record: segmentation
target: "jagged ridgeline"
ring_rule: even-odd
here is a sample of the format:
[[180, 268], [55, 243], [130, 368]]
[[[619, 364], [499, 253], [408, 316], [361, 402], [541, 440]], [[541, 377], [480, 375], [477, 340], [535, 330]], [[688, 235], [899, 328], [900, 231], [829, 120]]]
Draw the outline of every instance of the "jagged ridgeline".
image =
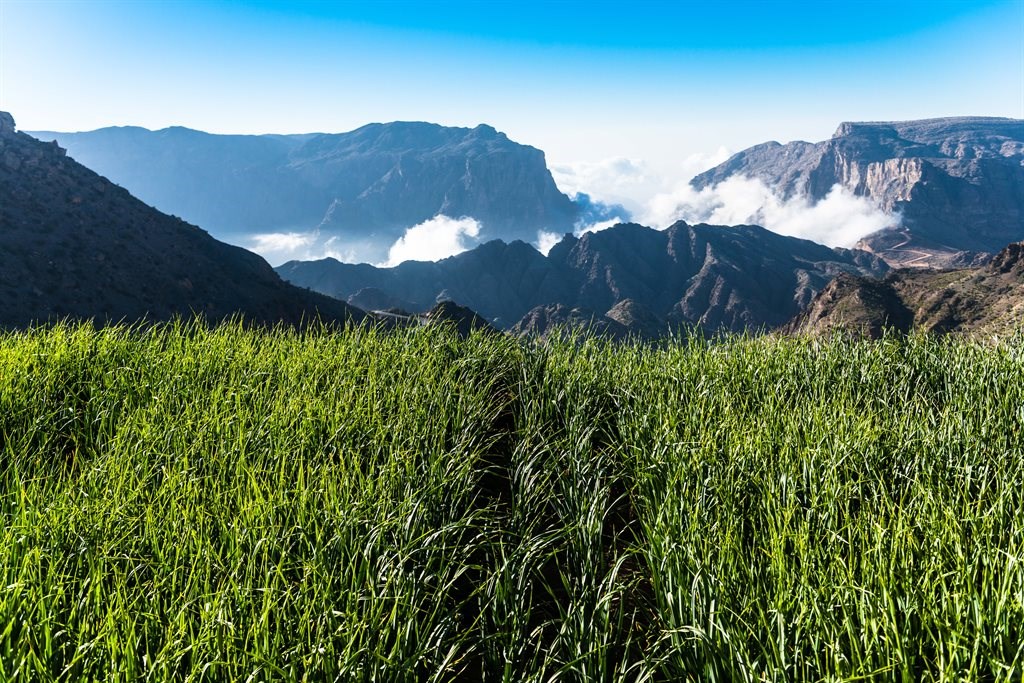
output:
[[19, 326], [67, 317], [111, 321], [159, 320], [199, 314], [212, 321], [236, 314], [257, 323], [296, 323], [319, 319], [337, 322], [362, 319], [364, 314], [342, 302], [282, 282], [262, 257], [218, 241], [199, 228], [151, 208], [121, 188], [67, 156], [56, 143], [45, 143], [16, 130], [12, 115], [0, 112], [0, 303], [0, 326]]
[[594, 321], [596, 329], [617, 336], [627, 333], [650, 337], [681, 326], [699, 326], [707, 331], [759, 331], [779, 326], [794, 316], [837, 274], [880, 275], [889, 269], [881, 259], [864, 251], [829, 248], [809, 241], [778, 235], [757, 226], [691, 226], [681, 222], [663, 231], [628, 223], [578, 237], [567, 235], [545, 256], [524, 242], [492, 242], [439, 262], [407, 262], [392, 268], [345, 264], [332, 259], [311, 262], [291, 261], [276, 269], [286, 280], [369, 309], [392, 306], [415, 311], [428, 309], [437, 300], [451, 299], [476, 311], [499, 328], [541, 335], [556, 325]]

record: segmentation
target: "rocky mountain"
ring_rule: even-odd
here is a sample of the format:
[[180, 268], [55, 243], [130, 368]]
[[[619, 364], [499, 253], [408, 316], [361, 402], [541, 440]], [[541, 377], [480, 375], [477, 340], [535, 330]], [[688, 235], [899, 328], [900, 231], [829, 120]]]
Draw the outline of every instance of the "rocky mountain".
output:
[[408, 310], [425, 310], [439, 300], [451, 300], [473, 309], [498, 328], [542, 332], [564, 318], [596, 320], [606, 326], [622, 325], [637, 330], [696, 324], [709, 331], [771, 328], [783, 324], [804, 307], [823, 286], [839, 273], [882, 274], [888, 269], [878, 257], [856, 250], [834, 250], [809, 241], [778, 235], [756, 226], [727, 227], [679, 223], [661, 231], [634, 224], [622, 224], [599, 232], [566, 236], [544, 256], [526, 243], [493, 241], [439, 262], [407, 262], [392, 268], [344, 264], [333, 259], [287, 263], [276, 269], [287, 281], [351, 302], [396, 304]]
[[440, 301], [425, 313], [416, 313], [397, 308], [382, 310], [374, 310], [367, 312], [367, 321], [383, 330], [392, 331], [399, 329], [415, 327], [451, 326], [459, 336], [465, 338], [478, 331], [489, 334], [502, 334], [483, 318], [470, 309], [456, 304], [450, 301]]
[[816, 296], [807, 309], [785, 326], [786, 331], [799, 334], [823, 334], [841, 330], [878, 338], [886, 327], [903, 332], [916, 329], [935, 333], [962, 332], [984, 334], [999, 334], [1019, 330], [1024, 320], [1024, 243], [1014, 243], [1003, 249], [987, 264], [979, 267], [941, 271], [906, 269], [893, 271], [881, 279], [843, 275], [835, 279]]
[[978, 262], [978, 252], [994, 253], [1010, 242], [1024, 239], [1024, 120], [981, 117], [961, 117], [897, 122], [842, 123], [830, 140], [819, 142], [764, 143], [738, 153], [724, 163], [692, 179], [697, 189], [714, 185], [735, 174], [759, 178], [787, 198], [802, 193], [818, 201], [836, 184], [871, 199], [886, 212], [902, 215], [902, 226], [868, 236], [859, 246], [874, 251], [892, 264], [915, 266], [967, 265]]
[[10, 327], [66, 317], [104, 321], [164, 320], [177, 315], [201, 314], [211, 321], [238, 313], [251, 321], [296, 323], [318, 317], [336, 321], [362, 319], [362, 313], [341, 302], [284, 283], [263, 259], [242, 249], [218, 242], [199, 228], [151, 208], [121, 188], [68, 157], [56, 143], [45, 143], [16, 130], [11, 114], [0, 112], [0, 326]]
[[630, 335], [630, 330], [616, 321], [590, 310], [578, 308], [571, 308], [562, 304], [550, 304], [536, 307], [527, 312], [509, 331], [512, 335], [521, 337], [547, 339], [557, 334], [569, 334], [578, 332], [591, 336], [603, 337], [615, 340], [627, 339]]
[[536, 307], [527, 312], [509, 331], [514, 336], [548, 338], [554, 334], [569, 334], [579, 330], [589, 335], [618, 340], [634, 339], [639, 340], [653, 340], [666, 336], [672, 329], [669, 323], [659, 318], [641, 304], [629, 299], [620, 302], [603, 315], [584, 308], [570, 308], [562, 304], [552, 304]]
[[388, 248], [408, 228], [439, 215], [476, 218], [481, 224], [480, 238], [536, 240], [537, 230], [571, 230], [579, 208], [557, 189], [540, 150], [514, 142], [488, 125], [460, 129], [415, 121], [368, 125], [348, 133], [299, 135], [215, 135], [179, 127], [153, 131], [135, 127], [114, 127], [79, 133], [36, 132], [38, 138], [57, 141], [77, 160], [122, 185], [148, 203], [210, 229], [215, 236], [241, 241], [255, 233], [292, 232], [312, 233], [323, 242], [333, 238], [332, 247], [374, 262], [385, 260]]

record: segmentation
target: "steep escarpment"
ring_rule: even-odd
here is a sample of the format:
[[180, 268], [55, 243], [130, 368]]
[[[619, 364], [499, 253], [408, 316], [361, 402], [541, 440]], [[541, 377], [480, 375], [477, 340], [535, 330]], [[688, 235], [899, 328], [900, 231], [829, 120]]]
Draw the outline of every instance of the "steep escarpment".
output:
[[251, 321], [296, 323], [318, 317], [336, 321], [361, 319], [362, 313], [343, 303], [284, 283], [263, 259], [244, 250], [218, 242], [201, 229], [149, 207], [118, 186], [67, 157], [63, 149], [16, 131], [11, 114], [0, 114], [0, 326], [16, 326], [67, 317], [103, 321], [164, 320], [174, 316], [200, 314], [213, 321], [236, 313]]
[[819, 142], [766, 143], [744, 150], [717, 167], [694, 178], [693, 185], [699, 188], [714, 185], [736, 174], [758, 178], [784, 196], [805, 195], [816, 200], [824, 198], [833, 186], [840, 185], [860, 196], [868, 197], [884, 211], [902, 216], [902, 226], [866, 237], [860, 245], [885, 257], [891, 263], [918, 266], [972, 265], [978, 252], [995, 252], [1010, 242], [1024, 238], [1024, 121], [989, 117], [960, 117], [898, 122], [842, 123], [830, 140]]
[[566, 236], [544, 256], [525, 243], [495, 241], [436, 263], [408, 262], [392, 268], [345, 264], [332, 260], [286, 263], [277, 270], [288, 281], [347, 301], [400, 302], [413, 310], [425, 310], [439, 300], [453, 300], [478, 312], [497, 327], [537, 332], [569, 320], [594, 320], [613, 331], [622, 325], [632, 333], [664, 332], [672, 327], [696, 325], [708, 330], [756, 330], [778, 326], [796, 314], [829, 281], [839, 273], [880, 274], [888, 269], [880, 259], [861, 251], [831, 249], [808, 241], [781, 236], [756, 226], [725, 227], [679, 223], [661, 231], [634, 224], [622, 224], [600, 232]]
[[939, 271], [904, 269], [893, 271], [882, 279], [847, 276], [837, 278], [820, 292], [806, 309], [785, 327], [787, 331], [800, 334], [821, 334], [844, 330], [877, 338], [887, 328], [903, 332], [915, 330], [937, 333], [957, 332], [979, 334], [1004, 334], [1019, 330], [1024, 320], [1024, 243], [1014, 243], [1001, 250], [988, 264], [979, 267]]
[[456, 129], [418, 121], [369, 125], [341, 134], [239, 136], [210, 134], [178, 127], [154, 131], [138, 128], [109, 128], [83, 133], [40, 132], [38, 137], [57, 140], [74, 158], [128, 188], [145, 201], [204, 226], [219, 236], [243, 236], [261, 232], [318, 230], [319, 239], [335, 238], [334, 249], [353, 251], [368, 261], [384, 261], [389, 246], [408, 228], [439, 215], [474, 218], [481, 223], [480, 237], [534, 240], [538, 230], [569, 230], [576, 220], [577, 208], [555, 185], [541, 150], [514, 142], [488, 125]]

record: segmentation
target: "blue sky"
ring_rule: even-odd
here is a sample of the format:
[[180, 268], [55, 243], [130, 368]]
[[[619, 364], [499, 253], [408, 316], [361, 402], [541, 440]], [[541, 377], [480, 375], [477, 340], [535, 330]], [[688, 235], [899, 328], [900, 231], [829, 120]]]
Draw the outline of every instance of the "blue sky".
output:
[[0, 0], [0, 104], [25, 129], [85, 130], [107, 125], [132, 124], [155, 128], [180, 124], [214, 132], [345, 131], [371, 121], [426, 120], [458, 126], [489, 122], [515, 139], [544, 149], [552, 163], [596, 162], [613, 157], [640, 159], [662, 169], [725, 147], [733, 151], [764, 140], [823, 139], [843, 120], [883, 120], [966, 114], [1024, 117], [1024, 0], [897, 2], [524, 2], [253, 2]]

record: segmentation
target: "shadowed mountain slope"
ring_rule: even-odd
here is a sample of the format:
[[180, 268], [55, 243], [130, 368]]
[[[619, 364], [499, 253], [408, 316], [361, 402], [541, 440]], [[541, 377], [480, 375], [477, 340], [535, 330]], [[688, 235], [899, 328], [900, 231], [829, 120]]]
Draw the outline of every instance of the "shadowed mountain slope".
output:
[[66, 317], [105, 321], [164, 320], [177, 315], [201, 314], [212, 321], [237, 313], [251, 321], [296, 323], [318, 317], [334, 321], [363, 318], [361, 312], [341, 302], [292, 286], [282, 281], [261, 257], [215, 240], [202, 230], [147, 206], [121, 188], [66, 156], [63, 149], [15, 131], [12, 115], [0, 113], [0, 326], [15, 326]]

